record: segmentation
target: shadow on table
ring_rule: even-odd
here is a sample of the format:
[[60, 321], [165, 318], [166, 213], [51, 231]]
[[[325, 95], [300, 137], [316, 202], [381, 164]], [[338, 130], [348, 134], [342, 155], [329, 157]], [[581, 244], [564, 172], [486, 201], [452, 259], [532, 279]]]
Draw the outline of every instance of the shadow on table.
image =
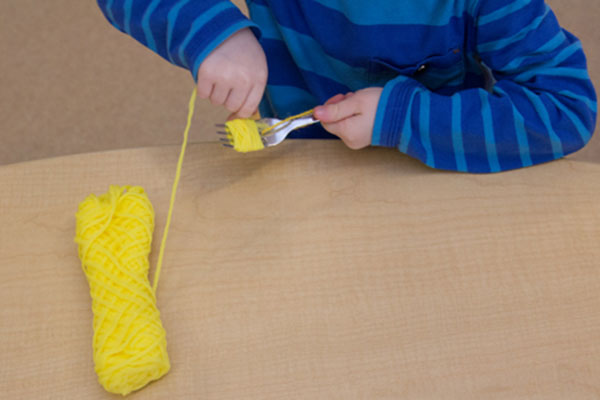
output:
[[[278, 146], [260, 151], [243, 154], [221, 146], [217, 143], [192, 144], [186, 157], [182, 178], [188, 185], [200, 185], [204, 194], [222, 189], [248, 179], [248, 185], [252, 185], [254, 180], [268, 179], [272, 173], [277, 168], [281, 179], [292, 179], [296, 176], [317, 175], [329, 174], [333, 177], [342, 173], [361, 173], [383, 175], [427, 175], [440, 172], [426, 166], [420, 162], [393, 149], [371, 148], [358, 151], [350, 150], [339, 141], [327, 140], [291, 140]], [[206, 151], [206, 145], [219, 156], [207, 158], [202, 156], [202, 151]], [[315, 146], [315, 142], [321, 142], [323, 146]]]

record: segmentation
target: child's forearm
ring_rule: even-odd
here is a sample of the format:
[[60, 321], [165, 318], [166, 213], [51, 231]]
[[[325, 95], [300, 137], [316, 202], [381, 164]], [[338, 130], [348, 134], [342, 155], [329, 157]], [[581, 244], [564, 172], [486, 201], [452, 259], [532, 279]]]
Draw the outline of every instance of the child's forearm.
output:
[[98, 5], [111, 24], [121, 31], [131, 36], [141, 43], [172, 63], [189, 70], [195, 78], [200, 64], [208, 54], [227, 38], [236, 32], [246, 27], [258, 28], [244, 16], [229, 0], [196, 0], [192, 1], [170, 0], [97, 0]]
[[395, 147], [435, 168], [474, 172], [496, 172], [549, 161], [576, 151], [588, 142], [594, 129], [597, 109], [596, 95], [587, 72], [585, 57], [578, 40], [560, 28], [553, 14], [541, 0], [505, 2], [499, 7], [499, 0], [482, 0], [475, 16], [478, 43], [473, 51], [491, 68], [497, 81], [490, 92], [483, 89], [472, 89], [460, 91], [451, 96], [436, 95], [412, 78], [400, 77], [386, 84], [379, 107], [372, 140], [373, 144]]

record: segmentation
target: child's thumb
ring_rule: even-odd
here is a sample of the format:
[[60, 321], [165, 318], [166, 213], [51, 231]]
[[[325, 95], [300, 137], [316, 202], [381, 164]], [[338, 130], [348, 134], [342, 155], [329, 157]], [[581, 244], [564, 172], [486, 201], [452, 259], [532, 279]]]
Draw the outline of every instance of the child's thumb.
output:
[[358, 103], [353, 97], [348, 97], [339, 102], [331, 104], [326, 104], [315, 108], [313, 112], [314, 117], [324, 123], [332, 123], [337, 122], [352, 116], [359, 112]]

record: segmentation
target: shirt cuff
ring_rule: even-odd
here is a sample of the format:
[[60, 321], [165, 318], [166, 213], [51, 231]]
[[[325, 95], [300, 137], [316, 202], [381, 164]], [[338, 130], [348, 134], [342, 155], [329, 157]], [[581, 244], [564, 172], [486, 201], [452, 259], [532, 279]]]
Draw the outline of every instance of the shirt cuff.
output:
[[398, 148], [401, 138], [403, 125], [406, 119], [411, 95], [417, 90], [423, 86], [415, 80], [405, 76], [399, 76], [389, 81], [385, 85], [378, 104], [371, 142], [372, 146], [378, 146], [394, 148]]

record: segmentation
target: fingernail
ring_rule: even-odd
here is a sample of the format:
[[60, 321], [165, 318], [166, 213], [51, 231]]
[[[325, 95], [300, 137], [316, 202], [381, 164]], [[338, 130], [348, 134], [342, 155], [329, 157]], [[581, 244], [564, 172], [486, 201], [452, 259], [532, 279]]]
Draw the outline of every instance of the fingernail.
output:
[[313, 115], [318, 119], [322, 118], [324, 115], [325, 111], [323, 106], [316, 106], [313, 111]]

